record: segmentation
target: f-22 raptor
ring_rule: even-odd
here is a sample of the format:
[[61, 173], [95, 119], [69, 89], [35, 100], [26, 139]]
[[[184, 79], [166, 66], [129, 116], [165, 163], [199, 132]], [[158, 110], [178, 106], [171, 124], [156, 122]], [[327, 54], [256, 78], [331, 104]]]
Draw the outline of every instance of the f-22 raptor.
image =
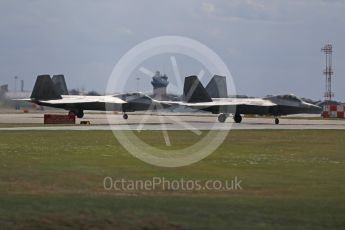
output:
[[210, 112], [214, 114], [219, 114], [218, 119], [219, 122], [225, 122], [229, 114], [233, 114], [233, 118], [236, 123], [241, 123], [243, 114], [262, 115], [269, 115], [275, 117], [275, 124], [279, 124], [279, 116], [293, 114], [299, 114], [303, 113], [312, 114], [320, 114], [322, 110], [321, 107], [306, 102], [292, 94], [273, 96], [262, 98], [229, 98], [227, 94], [226, 81], [226, 77], [215, 75], [208, 84], [206, 88], [204, 88], [197, 76], [190, 76], [185, 78], [184, 89], [184, 102], [178, 102], [177, 104], [179, 105]]
[[128, 116], [127, 112], [141, 111], [159, 108], [165, 108], [171, 106], [160, 102], [142, 93], [129, 93], [101, 96], [69, 95], [66, 84], [65, 79], [63, 75], [54, 75], [52, 79], [49, 75], [38, 75], [30, 99], [26, 99], [24, 100], [40, 105], [68, 110], [70, 115], [75, 115], [79, 118], [84, 117], [84, 110], [111, 111], [119, 111], [123, 112], [123, 118], [128, 120]]

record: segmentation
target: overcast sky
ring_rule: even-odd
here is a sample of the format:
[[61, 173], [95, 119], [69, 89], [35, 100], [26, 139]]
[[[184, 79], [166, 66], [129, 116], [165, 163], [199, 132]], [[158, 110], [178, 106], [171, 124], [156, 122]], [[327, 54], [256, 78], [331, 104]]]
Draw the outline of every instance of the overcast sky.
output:
[[[322, 73], [324, 66], [324, 55], [321, 51], [322, 46], [330, 41], [334, 46], [334, 73], [333, 87], [337, 100], [345, 101], [345, 0], [264, 0], [260, 1], [250, 0], [188, 1], [117, 1], [103, 0], [97, 1], [85, 0], [65, 1], [29, 0], [25, 1], [1, 0], [0, 8], [0, 84], [9, 83], [12, 90], [15, 75], [26, 81], [25, 89], [32, 89], [37, 74], [52, 74], [61, 73], [65, 74], [69, 88], [82, 88], [104, 92], [109, 77], [114, 66], [127, 51], [137, 44], [148, 39], [164, 35], [175, 35], [184, 36], [200, 41], [216, 52], [224, 61], [232, 73], [237, 93], [253, 96], [264, 96], [268, 94], [293, 93], [300, 96], [315, 99], [321, 99], [324, 92], [324, 77]], [[142, 77], [140, 81], [140, 91], [150, 90], [150, 79]], [[169, 60], [163, 60], [156, 67], [170, 75], [171, 71], [160, 69], [169, 64]], [[177, 59], [182, 74], [184, 74], [183, 64]]]

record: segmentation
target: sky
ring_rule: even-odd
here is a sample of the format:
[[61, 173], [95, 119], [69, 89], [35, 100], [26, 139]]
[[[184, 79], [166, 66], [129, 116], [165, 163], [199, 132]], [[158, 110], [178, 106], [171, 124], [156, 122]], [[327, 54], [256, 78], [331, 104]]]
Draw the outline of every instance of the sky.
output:
[[[323, 44], [330, 43], [334, 45], [333, 63], [334, 67], [333, 88], [336, 100], [345, 101], [345, 13], [345, 0], [222, 0], [208, 1], [184, 0], [167, 1], [157, 0], [140, 1], [126, 0], [122, 1], [100, 0], [49, 1], [45, 0], [0, 0], [0, 85], [8, 83], [11, 90], [14, 88], [14, 76], [24, 80], [26, 90], [31, 90], [38, 74], [64, 74], [69, 88], [75, 88], [105, 92], [108, 80], [114, 67], [131, 48], [144, 41], [161, 36], [182, 36], [193, 39], [207, 46], [219, 56], [230, 70], [237, 93], [252, 96], [260, 96], [290, 93], [317, 100], [322, 99], [325, 86], [325, 78], [322, 73], [326, 60], [321, 50]], [[136, 70], [133, 74], [141, 79], [137, 83], [133, 77], [128, 80], [126, 91], [138, 90], [145, 92], [151, 90], [150, 77]], [[146, 61], [152, 71], [159, 70], [167, 74], [173, 84], [173, 73], [170, 59], [163, 55], [164, 58], [154, 58]], [[175, 56], [181, 75], [198, 74], [199, 67], [187, 58]], [[207, 73], [203, 83], [206, 84], [213, 73]]]

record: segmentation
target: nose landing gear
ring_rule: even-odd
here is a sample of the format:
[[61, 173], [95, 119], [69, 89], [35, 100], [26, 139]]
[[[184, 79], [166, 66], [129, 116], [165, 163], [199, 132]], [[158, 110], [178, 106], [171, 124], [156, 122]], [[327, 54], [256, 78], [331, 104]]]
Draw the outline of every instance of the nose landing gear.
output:
[[278, 118], [275, 118], [275, 124], [278, 125], [280, 121], [279, 120]]

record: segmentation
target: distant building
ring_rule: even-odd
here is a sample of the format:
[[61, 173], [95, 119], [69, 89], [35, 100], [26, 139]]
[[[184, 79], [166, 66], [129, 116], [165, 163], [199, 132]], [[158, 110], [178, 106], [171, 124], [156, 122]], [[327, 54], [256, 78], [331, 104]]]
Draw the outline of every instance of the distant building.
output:
[[80, 95], [80, 91], [76, 89], [73, 89], [69, 91], [69, 95]]
[[151, 84], [153, 85], [153, 97], [156, 99], [163, 100], [167, 98], [167, 91], [166, 89], [169, 83], [168, 78], [165, 74], [163, 75], [161, 75], [159, 71], [156, 71], [155, 75], [152, 78]]
[[30, 98], [31, 92], [23, 91], [25, 92], [20, 92], [8, 91], [8, 89], [7, 85], [4, 86], [0, 86], [0, 99], [4, 105], [8, 107], [12, 107], [12, 106], [17, 110], [21, 108], [22, 107], [29, 108], [32, 106], [31, 103], [30, 103], [23, 101], [17, 101], [13, 99], [25, 99]]
[[90, 91], [85, 95], [90, 96], [100, 96], [102, 95], [97, 92], [93, 90], [91, 91]]
[[31, 92], [29, 91], [21, 92], [17, 92], [9, 91], [11, 92], [6, 92], [5, 97], [7, 100], [20, 99], [26, 99], [30, 98], [31, 94]]
[[0, 99], [4, 99], [5, 97], [6, 92], [8, 92], [8, 85], [4, 85], [0, 86]]

